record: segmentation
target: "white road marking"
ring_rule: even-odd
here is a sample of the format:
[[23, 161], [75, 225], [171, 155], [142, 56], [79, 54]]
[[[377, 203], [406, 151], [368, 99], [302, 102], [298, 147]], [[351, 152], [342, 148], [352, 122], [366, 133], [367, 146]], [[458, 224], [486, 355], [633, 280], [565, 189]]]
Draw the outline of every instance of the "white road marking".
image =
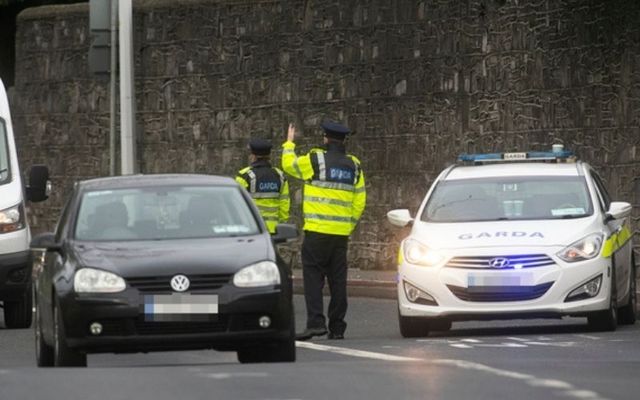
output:
[[541, 379], [529, 374], [518, 373], [513, 371], [504, 370], [473, 362], [451, 359], [432, 360], [433, 364], [448, 365], [463, 369], [479, 371], [492, 374], [497, 376], [520, 380], [532, 387], [544, 387], [563, 390], [562, 394], [568, 397], [576, 399], [603, 400], [607, 400], [597, 393], [589, 390], [582, 390], [567, 382], [556, 380]]
[[507, 337], [507, 339], [516, 341], [525, 342], [529, 340], [529, 339], [522, 338], [516, 337]]
[[473, 348], [473, 346], [461, 343], [452, 343], [454, 344], [450, 344], [450, 347], [461, 348]]
[[483, 341], [476, 339], [462, 339], [459, 341], [463, 342], [476, 343], [480, 343]]
[[211, 373], [201, 374], [202, 377], [220, 380], [235, 378], [264, 378], [269, 377], [269, 374], [264, 372], [257, 372], [253, 373], [249, 372], [245, 373], [241, 372], [237, 373], [235, 372], [231, 373], [227, 373], [221, 372], [223, 373]]
[[296, 341], [296, 347], [314, 350], [331, 352], [334, 353], [349, 356], [387, 361], [412, 362], [419, 361], [423, 361], [422, 359], [407, 357], [390, 355], [381, 353], [366, 351], [345, 348], [341, 347], [322, 345], [314, 343]]
[[524, 342], [528, 345], [548, 346], [553, 347], [571, 347], [575, 345], [575, 342], [538, 342], [532, 341], [530, 342]]
[[477, 344], [473, 346], [476, 347], [483, 347], [508, 348], [524, 348], [529, 347], [525, 344], [515, 343], [502, 343], [498, 344]]
[[575, 334], [574, 336], [580, 337], [593, 340], [597, 340], [601, 339], [600, 337], [588, 335], [582, 334]]
[[[563, 390], [561, 394], [570, 398], [582, 400], [608, 400], [593, 391], [580, 389], [565, 381], [539, 378], [533, 375], [491, 367], [487, 365], [463, 360], [451, 359], [442, 359], [428, 360], [409, 357], [395, 356], [381, 353], [331, 346], [322, 345], [308, 342], [296, 342], [297, 347], [320, 351], [324, 351], [349, 356], [387, 361], [396, 361], [413, 362], [420, 361], [434, 364], [451, 366], [462, 369], [482, 372], [491, 374], [497, 376], [521, 381], [529, 386]], [[470, 346], [461, 343], [458, 345]], [[518, 345], [513, 342], [512, 345]]]

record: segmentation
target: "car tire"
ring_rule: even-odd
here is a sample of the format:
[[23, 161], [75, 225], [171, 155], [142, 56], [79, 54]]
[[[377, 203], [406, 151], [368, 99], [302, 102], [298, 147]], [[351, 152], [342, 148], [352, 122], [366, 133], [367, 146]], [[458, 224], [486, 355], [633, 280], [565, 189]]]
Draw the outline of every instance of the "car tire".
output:
[[423, 337], [428, 336], [429, 332], [429, 327], [427, 323], [424, 318], [416, 317], [408, 317], [402, 316], [398, 309], [398, 318], [400, 331], [401, 335], [405, 338], [410, 338]]
[[56, 302], [53, 312], [54, 316], [54, 364], [58, 367], [87, 367], [87, 358], [86, 354], [77, 351], [68, 347], [66, 343], [66, 337], [61, 313], [59, 304]]
[[612, 269], [611, 283], [609, 307], [605, 310], [596, 312], [588, 316], [588, 326], [594, 331], [615, 331], [617, 328], [618, 317], [617, 308], [617, 297], [616, 282], [615, 265], [612, 265], [611, 269]]
[[635, 324], [637, 317], [637, 296], [636, 292], [637, 288], [635, 260], [632, 256], [632, 265], [630, 283], [630, 291], [629, 298], [627, 304], [620, 308], [618, 312], [618, 320], [621, 325], [631, 325]]
[[244, 348], [237, 351], [237, 355], [239, 363], [259, 363], [272, 362], [276, 363], [281, 362], [296, 362], [295, 325], [293, 316], [292, 316], [290, 324], [291, 324], [289, 338], [271, 343], [259, 347], [257, 346]]
[[32, 303], [33, 305], [31, 285], [25, 291], [22, 299], [15, 301], [4, 301], [4, 319], [6, 328], [11, 329], [21, 329], [30, 328], [32, 321]]
[[34, 331], [35, 335], [36, 358], [37, 366], [40, 367], [50, 367], [54, 366], [54, 348], [48, 345], [44, 339], [42, 334], [42, 330], [40, 317], [40, 313], [36, 302], [35, 324], [34, 322], [35, 327]]

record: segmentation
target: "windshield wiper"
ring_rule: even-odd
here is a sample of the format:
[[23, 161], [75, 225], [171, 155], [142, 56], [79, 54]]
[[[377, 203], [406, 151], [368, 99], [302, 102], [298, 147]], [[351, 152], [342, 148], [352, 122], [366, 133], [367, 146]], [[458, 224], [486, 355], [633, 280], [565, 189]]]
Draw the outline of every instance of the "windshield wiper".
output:
[[567, 214], [562, 216], [561, 215], [560, 219], [571, 219], [580, 218], [586, 216], [583, 214]]

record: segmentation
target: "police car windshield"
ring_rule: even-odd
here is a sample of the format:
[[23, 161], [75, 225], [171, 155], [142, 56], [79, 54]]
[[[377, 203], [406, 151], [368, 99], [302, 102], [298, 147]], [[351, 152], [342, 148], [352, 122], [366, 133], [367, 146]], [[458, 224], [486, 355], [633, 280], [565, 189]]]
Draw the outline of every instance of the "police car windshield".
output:
[[222, 237], [240, 236], [257, 234], [260, 230], [247, 202], [237, 187], [193, 186], [191, 187], [157, 187], [111, 190], [101, 190], [88, 192], [83, 195], [76, 221], [75, 238], [79, 240], [96, 241], [162, 240], [171, 239]]
[[8, 143], [5, 126], [4, 120], [0, 119], [0, 184], [3, 184], [9, 182], [9, 158]]
[[443, 181], [436, 186], [421, 217], [422, 222], [462, 222], [508, 220], [533, 220], [579, 218], [593, 214], [592, 205], [586, 183], [583, 177], [573, 176], [552, 177], [546, 176], [530, 177], [508, 177]]

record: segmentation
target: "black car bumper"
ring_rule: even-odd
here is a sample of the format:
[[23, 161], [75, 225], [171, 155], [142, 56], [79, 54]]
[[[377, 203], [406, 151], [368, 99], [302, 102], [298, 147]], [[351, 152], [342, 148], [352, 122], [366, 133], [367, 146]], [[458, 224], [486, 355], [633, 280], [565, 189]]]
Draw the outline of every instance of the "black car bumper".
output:
[[29, 251], [0, 255], [0, 301], [23, 300], [25, 291], [29, 286], [31, 275], [31, 259]]
[[[291, 296], [278, 289], [242, 290], [228, 288], [218, 293], [219, 299], [218, 314], [209, 316], [207, 320], [190, 320], [186, 318], [179, 321], [163, 322], [151, 321], [143, 312], [142, 299], [139, 294], [132, 291], [111, 295], [80, 295], [71, 293], [59, 299], [63, 315], [68, 346], [88, 353], [111, 352], [140, 352], [211, 348], [218, 350], [235, 350], [247, 346], [259, 345], [264, 343], [290, 339], [293, 331], [293, 314]], [[90, 325], [95, 322], [101, 323], [103, 329], [101, 335], [93, 335], [90, 331]], [[267, 315], [272, 322], [268, 328], [260, 327], [259, 319]]]

